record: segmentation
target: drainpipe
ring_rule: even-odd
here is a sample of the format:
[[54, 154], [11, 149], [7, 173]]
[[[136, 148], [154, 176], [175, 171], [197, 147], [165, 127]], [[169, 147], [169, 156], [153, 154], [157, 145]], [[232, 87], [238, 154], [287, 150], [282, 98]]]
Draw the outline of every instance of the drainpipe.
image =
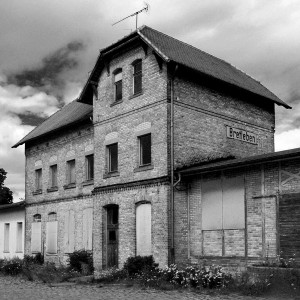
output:
[[171, 153], [170, 155], [171, 161], [170, 160], [171, 182], [171, 194], [170, 196], [171, 212], [171, 262], [174, 263], [175, 261], [174, 240], [175, 233], [174, 226], [175, 219], [174, 216], [174, 80], [176, 72], [178, 68], [178, 65], [176, 64], [173, 74], [171, 76], [170, 86], [171, 92], [171, 113], [170, 111], [171, 116], [170, 125], [171, 145], [170, 149]]
[[191, 248], [190, 245], [190, 184], [188, 184], [187, 191], [187, 219], [188, 223], [187, 234], [188, 250], [188, 262], [190, 262], [190, 251], [191, 253], [190, 248]]

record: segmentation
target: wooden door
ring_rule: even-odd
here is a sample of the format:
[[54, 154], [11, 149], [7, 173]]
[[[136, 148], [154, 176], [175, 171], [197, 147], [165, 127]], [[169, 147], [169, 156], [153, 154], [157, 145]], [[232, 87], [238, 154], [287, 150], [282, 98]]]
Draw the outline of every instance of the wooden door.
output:
[[118, 267], [118, 206], [114, 205], [107, 208], [107, 261], [107, 266], [108, 268], [113, 267]]

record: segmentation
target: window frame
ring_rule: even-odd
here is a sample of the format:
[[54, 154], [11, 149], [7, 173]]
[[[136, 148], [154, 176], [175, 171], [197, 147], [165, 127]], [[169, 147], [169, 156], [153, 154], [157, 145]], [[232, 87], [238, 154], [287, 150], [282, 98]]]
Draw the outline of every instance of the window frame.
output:
[[[71, 159], [66, 162], [67, 168], [66, 181], [67, 185], [71, 185], [76, 184], [76, 161], [75, 159]], [[72, 164], [74, 167], [74, 181], [72, 181]]]
[[23, 253], [23, 222], [17, 222], [16, 225], [17, 225], [16, 228], [16, 252], [19, 253]]
[[[58, 165], [56, 164], [54, 164], [49, 167], [50, 175], [50, 188], [57, 188], [58, 186]], [[56, 168], [56, 170], [54, 173], [54, 169]]]
[[[118, 144], [117, 142], [115, 143], [111, 143], [113, 144], [106, 145], [107, 159], [106, 158], [107, 169], [107, 173], [113, 173], [118, 172], [118, 159], [119, 153], [118, 148]], [[115, 163], [116, 165], [116, 169], [112, 169], [112, 151], [113, 147], [116, 147], [116, 158], [115, 156], [116, 161]]]
[[[133, 90], [133, 95], [137, 95], [142, 93], [142, 79], [143, 75], [142, 68], [142, 59], [136, 59], [132, 64], [133, 70], [132, 74], [133, 78], [133, 85], [132, 92]], [[138, 78], [140, 80], [140, 84], [138, 86], [137, 82]], [[140, 65], [140, 69], [138, 70], [136, 70], [138, 65]], [[139, 89], [136, 88], [138, 87]]]
[[[152, 137], [151, 133], [148, 133], [138, 136], [138, 155], [139, 155], [138, 159], [139, 163], [139, 167], [150, 166], [152, 165]], [[149, 136], [150, 138], [150, 162], [148, 162], [144, 163], [144, 150], [142, 149], [145, 149], [142, 143], [143, 139]]]
[[[94, 154], [89, 154], [85, 156], [85, 180], [88, 181], [94, 180]], [[92, 164], [91, 162], [92, 159]]]
[[35, 170], [35, 191], [42, 191], [43, 185], [43, 175], [42, 168], [39, 168]]
[[[115, 70], [113, 74], [114, 84], [114, 100], [115, 102], [119, 102], [122, 101], [123, 97], [123, 75], [122, 70], [123, 69], [119, 68]], [[119, 74], [121, 77], [121, 79], [117, 80], [116, 80]], [[120, 88], [119, 94], [118, 92], [118, 88]]]
[[6, 253], [10, 253], [10, 234], [11, 228], [10, 223], [4, 223], [4, 231], [3, 248], [3, 252]]

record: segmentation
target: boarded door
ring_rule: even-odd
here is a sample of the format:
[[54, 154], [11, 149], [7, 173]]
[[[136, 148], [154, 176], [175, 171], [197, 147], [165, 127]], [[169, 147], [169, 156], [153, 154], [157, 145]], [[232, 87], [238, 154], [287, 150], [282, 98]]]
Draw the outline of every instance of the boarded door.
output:
[[280, 247], [281, 255], [285, 257], [291, 257], [295, 254], [297, 258], [300, 258], [300, 194], [286, 194], [281, 197], [279, 204], [279, 217]]
[[147, 203], [145, 204], [141, 204], [137, 206], [136, 211], [136, 254], [142, 256], [147, 256], [152, 254], [151, 243], [151, 204]]

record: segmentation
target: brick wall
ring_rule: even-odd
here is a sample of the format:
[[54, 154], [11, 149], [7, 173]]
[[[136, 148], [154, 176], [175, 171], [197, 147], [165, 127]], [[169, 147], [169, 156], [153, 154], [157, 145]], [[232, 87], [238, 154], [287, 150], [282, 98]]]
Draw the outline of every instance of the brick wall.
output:
[[[58, 199], [73, 197], [80, 195], [85, 195], [89, 194], [93, 188], [93, 184], [86, 185], [85, 168], [85, 155], [93, 153], [94, 149], [93, 142], [93, 128], [90, 123], [89, 125], [78, 126], [78, 128], [62, 132], [51, 138], [49, 137], [26, 146], [26, 178], [25, 183], [26, 199], [26, 203], [36, 203]], [[65, 189], [64, 187], [67, 183], [66, 175], [67, 169], [66, 162], [70, 159], [75, 159], [76, 163], [76, 184], [73, 188]], [[50, 191], [50, 165], [57, 164], [58, 172], [57, 176], [58, 190]], [[35, 194], [36, 189], [35, 176], [35, 170], [41, 168], [42, 168], [42, 192]]]
[[[201, 182], [204, 178], [207, 180], [212, 180], [220, 176], [220, 172], [192, 176], [184, 179], [185, 187], [190, 186], [189, 190], [183, 188], [175, 193], [175, 247], [176, 263], [183, 265], [189, 263], [215, 263], [227, 266], [239, 263], [243, 266], [259, 261], [265, 260], [266, 258], [275, 259], [281, 249], [278, 248], [279, 228], [277, 215], [278, 205], [281, 200], [281, 195], [300, 192], [300, 179], [296, 176], [292, 176], [298, 174], [300, 169], [300, 161], [299, 157], [279, 162], [262, 163], [237, 169], [223, 171], [225, 176], [243, 174], [245, 182], [245, 206], [246, 225], [245, 230], [224, 230], [224, 252], [222, 256], [222, 231], [215, 230], [209, 231], [202, 231], [201, 192]], [[188, 198], [189, 200], [189, 214], [190, 216], [188, 224]], [[190, 246], [190, 253], [187, 252]]]
[[162, 267], [168, 263], [168, 204], [169, 186], [165, 184], [158, 184], [154, 185], [140, 186], [133, 188], [121, 188], [118, 190], [103, 191], [94, 195], [94, 263], [96, 268], [99, 269], [106, 266], [106, 245], [104, 239], [106, 229], [104, 217], [106, 212], [105, 208], [107, 205], [114, 204], [119, 206], [119, 227], [118, 231], [119, 239], [119, 250], [118, 263], [120, 268], [129, 256], [135, 256], [136, 252], [136, 231], [135, 227], [136, 217], [136, 204], [141, 201], [147, 201], [151, 203], [152, 217], [151, 225], [152, 233], [152, 254], [156, 262]]
[[[66, 227], [66, 215], [69, 210], [73, 210], [75, 218], [75, 226], [74, 230], [75, 234], [75, 250], [79, 250], [84, 248], [83, 239], [83, 235], [88, 233], [84, 232], [83, 219], [83, 212], [85, 209], [93, 207], [93, 200], [91, 196], [90, 197], [86, 196], [86, 197], [66, 199], [62, 200], [53, 200], [50, 202], [45, 202], [40, 204], [36, 203], [26, 207], [26, 220], [25, 243], [25, 254], [31, 255], [31, 232], [33, 220], [33, 216], [36, 214], [41, 214], [41, 222], [42, 234], [41, 238], [42, 242], [42, 253], [44, 253], [45, 261], [55, 262], [56, 264], [61, 263], [66, 264], [68, 258], [64, 238]], [[48, 220], [48, 214], [52, 212], [57, 214], [58, 229], [57, 240], [57, 254], [47, 254], [46, 241], [46, 224]]]
[[[175, 139], [175, 164], [177, 168], [206, 160], [232, 155], [230, 156], [242, 157], [270, 152], [274, 152], [274, 128], [275, 124], [274, 111], [274, 104], [268, 102], [263, 106], [256, 104], [257, 100], [254, 96], [251, 98], [242, 94], [235, 95], [207, 87], [200, 82], [185, 80], [179, 77], [175, 79], [174, 87], [175, 93], [174, 125]], [[226, 126], [230, 126], [250, 132], [255, 133], [258, 139], [258, 144], [256, 145], [233, 139], [226, 138]]]

